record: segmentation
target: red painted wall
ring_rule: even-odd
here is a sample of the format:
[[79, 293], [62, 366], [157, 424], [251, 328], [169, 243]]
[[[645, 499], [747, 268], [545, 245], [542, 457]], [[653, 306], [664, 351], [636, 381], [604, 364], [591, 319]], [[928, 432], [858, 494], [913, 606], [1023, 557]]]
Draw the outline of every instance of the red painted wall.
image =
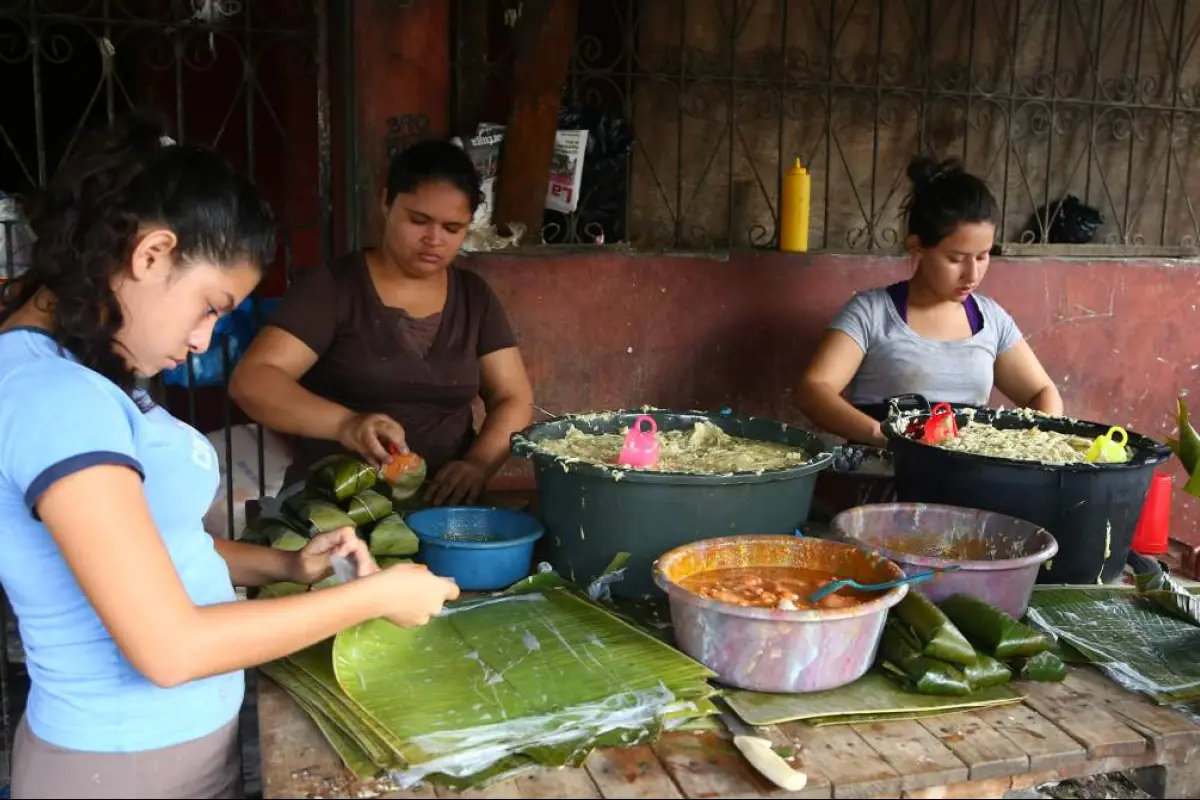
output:
[[[724, 257], [641, 255], [598, 250], [594, 254], [492, 255], [471, 258], [467, 263], [484, 274], [505, 303], [520, 337], [539, 405], [554, 413], [643, 405], [712, 409], [727, 405], [738, 411], [794, 421], [801, 419], [791, 404], [791, 390], [823, 328], [854, 291], [885, 284], [906, 274], [905, 258], [737, 252]], [[996, 259], [983, 288], [1009, 310], [1059, 386], [1070, 415], [1131, 428], [1159, 440], [1173, 432], [1175, 398], [1181, 391], [1200, 389], [1200, 347], [1190, 335], [1200, 297], [1200, 264], [1117, 260]], [[1177, 538], [1200, 543], [1200, 502], [1177, 492], [1171, 530]], [[527, 480], [523, 464], [513, 463], [504, 475], [511, 480]]]

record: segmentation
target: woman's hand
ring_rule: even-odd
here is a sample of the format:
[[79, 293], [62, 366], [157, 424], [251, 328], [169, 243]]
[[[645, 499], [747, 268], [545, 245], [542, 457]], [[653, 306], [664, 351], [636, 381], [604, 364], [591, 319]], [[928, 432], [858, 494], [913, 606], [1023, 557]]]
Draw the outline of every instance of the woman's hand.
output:
[[887, 449], [888, 445], [888, 441], [882, 430], [880, 422], [876, 421], [873, 427], [868, 443], [876, 447]]
[[475, 502], [483, 492], [487, 481], [487, 470], [482, 464], [471, 460], [460, 460], [447, 463], [433, 478], [426, 493], [426, 500], [433, 505], [452, 505], [469, 504]]
[[323, 580], [332, 573], [331, 558], [335, 555], [351, 558], [356, 567], [356, 577], [362, 577], [378, 572], [379, 568], [370, 553], [366, 542], [359, 538], [352, 527], [344, 527], [336, 530], [314, 536], [305, 547], [295, 553], [294, 572], [290, 579], [294, 582], [309, 585]]
[[338, 440], [343, 447], [359, 454], [374, 466], [378, 467], [391, 461], [390, 449], [407, 454], [406, 435], [402, 426], [389, 416], [382, 414], [354, 414], [343, 423], [338, 432]]
[[395, 564], [371, 577], [370, 582], [378, 584], [383, 597], [382, 617], [401, 627], [413, 627], [426, 624], [431, 618], [440, 614], [445, 603], [457, 599], [460, 590], [452, 580], [436, 576], [422, 564]]

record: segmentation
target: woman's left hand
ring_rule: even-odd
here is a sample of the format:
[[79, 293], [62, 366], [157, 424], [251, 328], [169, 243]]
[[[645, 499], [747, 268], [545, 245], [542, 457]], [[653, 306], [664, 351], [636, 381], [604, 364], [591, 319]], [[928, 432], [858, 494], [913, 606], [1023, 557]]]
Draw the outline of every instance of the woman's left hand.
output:
[[338, 555], [351, 558], [356, 567], [356, 577], [363, 577], [378, 571], [378, 567], [368, 548], [367, 543], [357, 536], [354, 527], [344, 527], [336, 530], [314, 536], [304, 548], [297, 552], [294, 567], [295, 573], [291, 579], [295, 582], [309, 585], [319, 582], [332, 574], [331, 556]]
[[469, 504], [475, 502], [483, 492], [487, 481], [487, 472], [484, 466], [476, 462], [468, 460], [461, 460], [448, 463], [434, 476], [426, 493], [426, 500], [433, 505], [450, 505]]

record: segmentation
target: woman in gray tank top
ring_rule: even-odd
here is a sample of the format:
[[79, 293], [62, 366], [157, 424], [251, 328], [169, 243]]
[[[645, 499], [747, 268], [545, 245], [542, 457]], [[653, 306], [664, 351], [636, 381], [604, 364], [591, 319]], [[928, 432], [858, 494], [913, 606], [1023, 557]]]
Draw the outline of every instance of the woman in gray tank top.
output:
[[899, 394], [918, 393], [935, 402], [985, 406], [994, 387], [1018, 405], [1053, 414], [1063, 413], [1062, 397], [1008, 313], [997, 302], [976, 292], [986, 273], [995, 232], [996, 202], [983, 180], [964, 171], [956, 159], [940, 163], [919, 156], [907, 169], [914, 188], [905, 205], [908, 234], [906, 244], [917, 266], [910, 280], [858, 293], [843, 308], [825, 332], [799, 386], [796, 403], [815, 425], [850, 441], [885, 446], [879, 423], [886, 416], [885, 399]]

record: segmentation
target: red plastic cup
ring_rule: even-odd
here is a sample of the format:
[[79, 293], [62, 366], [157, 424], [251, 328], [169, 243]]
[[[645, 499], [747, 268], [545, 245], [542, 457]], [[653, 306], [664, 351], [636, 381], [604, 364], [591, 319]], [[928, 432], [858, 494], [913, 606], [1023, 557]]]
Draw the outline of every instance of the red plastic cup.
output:
[[1133, 537], [1132, 550], [1140, 554], [1150, 556], [1161, 555], [1168, 552], [1171, 503], [1171, 490], [1173, 486], [1173, 478], [1164, 472], [1156, 471], [1154, 475]]

